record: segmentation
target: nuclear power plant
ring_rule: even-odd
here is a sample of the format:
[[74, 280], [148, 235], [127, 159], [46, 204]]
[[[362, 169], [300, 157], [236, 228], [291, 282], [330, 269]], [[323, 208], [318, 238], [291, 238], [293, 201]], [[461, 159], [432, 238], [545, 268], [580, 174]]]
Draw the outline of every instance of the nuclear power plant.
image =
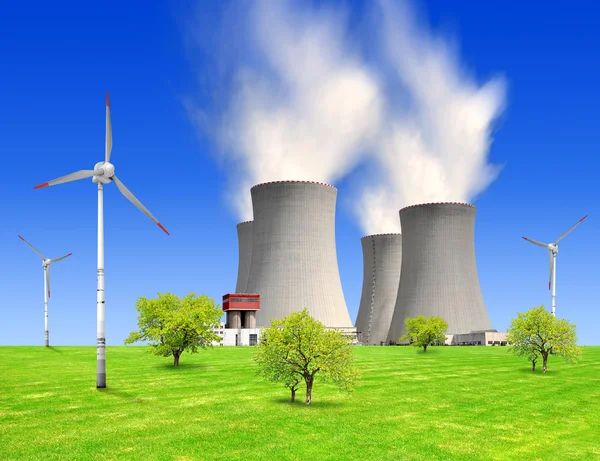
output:
[[386, 343], [396, 302], [401, 271], [402, 257], [402, 234], [380, 234], [366, 236], [361, 239], [363, 255], [363, 282], [361, 299], [356, 321], [356, 327], [360, 342], [365, 345], [382, 345]]
[[405, 331], [404, 318], [419, 316], [440, 316], [448, 322], [447, 335], [467, 334], [476, 331], [493, 331], [484, 303], [480, 287], [475, 258], [474, 241], [475, 209], [473, 205], [461, 203], [430, 203], [403, 208], [399, 211], [402, 230], [402, 266], [395, 308], [387, 340], [394, 344]]
[[238, 269], [238, 273], [236, 287], [236, 293], [245, 293], [251, 261], [252, 254], [253, 232], [253, 221], [247, 221], [238, 224], [237, 226], [239, 254]]
[[[256, 327], [269, 327], [271, 319], [279, 319], [306, 307], [312, 317], [331, 328], [353, 328], [342, 289], [338, 266], [335, 237], [335, 217], [337, 189], [327, 184], [303, 181], [279, 181], [260, 184], [251, 188], [253, 212], [251, 260], [245, 292], [260, 294], [260, 309], [256, 314]], [[242, 240], [240, 236], [240, 258], [248, 254], [242, 251]]]
[[[363, 278], [362, 295], [354, 329], [347, 309], [339, 274], [335, 236], [336, 188], [328, 184], [305, 181], [276, 181], [256, 185], [250, 189], [254, 220], [237, 224], [239, 259], [236, 293], [243, 296], [224, 295], [224, 302], [239, 302], [239, 308], [228, 307], [225, 329], [233, 345], [251, 342], [261, 327], [270, 327], [271, 320], [283, 318], [306, 307], [312, 316], [329, 328], [343, 329], [364, 345], [396, 344], [405, 330], [405, 318], [420, 316], [439, 316], [448, 322], [448, 344], [489, 344], [502, 343], [503, 339], [490, 336], [493, 331], [481, 292], [475, 259], [474, 232], [476, 207], [465, 203], [432, 203], [409, 206], [399, 211], [402, 234], [379, 234], [366, 236], [361, 239], [363, 254]], [[243, 303], [250, 301], [257, 303], [252, 309]], [[253, 328], [252, 336], [241, 330]]]

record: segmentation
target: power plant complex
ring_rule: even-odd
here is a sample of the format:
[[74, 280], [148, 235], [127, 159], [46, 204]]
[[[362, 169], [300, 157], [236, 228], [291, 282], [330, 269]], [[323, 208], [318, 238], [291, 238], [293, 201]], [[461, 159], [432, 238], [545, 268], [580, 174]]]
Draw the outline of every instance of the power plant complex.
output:
[[399, 211], [402, 234], [386, 234], [368, 235], [361, 239], [363, 255], [363, 282], [361, 299], [355, 327], [350, 319], [340, 279], [335, 238], [335, 217], [337, 189], [329, 184], [305, 181], [276, 181], [256, 185], [250, 189], [254, 219], [237, 225], [239, 252], [238, 274], [235, 294], [226, 294], [223, 301], [236, 300], [241, 307], [246, 300], [253, 302], [252, 313], [229, 307], [225, 329], [236, 329], [236, 345], [244, 328], [260, 329], [269, 326], [272, 319], [280, 319], [306, 307], [311, 316], [329, 328], [340, 329], [353, 334], [357, 342], [367, 345], [396, 344], [405, 332], [405, 318], [420, 316], [440, 316], [448, 323], [447, 344], [505, 344], [503, 334], [493, 330], [485, 307], [476, 266], [474, 243], [475, 206], [464, 203], [431, 203], [408, 206]]

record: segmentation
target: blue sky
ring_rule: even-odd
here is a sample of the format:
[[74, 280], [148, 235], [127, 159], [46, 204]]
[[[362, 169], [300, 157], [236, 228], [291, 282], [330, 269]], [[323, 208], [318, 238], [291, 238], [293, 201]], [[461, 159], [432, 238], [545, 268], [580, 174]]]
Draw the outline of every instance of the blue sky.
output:
[[[232, 13], [219, 2], [108, 2], [95, 6], [64, 2], [57, 6], [41, 2], [15, 3], [0, 18], [0, 38], [3, 44], [1, 81], [3, 110], [0, 116], [4, 177], [0, 185], [0, 286], [0, 345], [43, 345], [43, 276], [40, 258], [16, 237], [20, 234], [47, 256], [74, 255], [52, 266], [52, 295], [49, 306], [51, 345], [94, 345], [96, 336], [96, 189], [89, 179], [36, 191], [32, 186], [77, 170], [92, 168], [104, 155], [104, 93], [110, 92], [113, 129], [113, 159], [117, 175], [171, 233], [167, 236], [113, 187], [105, 187], [105, 242], [107, 344], [119, 345], [136, 326], [135, 300], [140, 296], [153, 297], [158, 292], [205, 293], [219, 302], [223, 294], [234, 291], [237, 273], [237, 223], [243, 220], [232, 198], [248, 175], [239, 157], [225, 156], [219, 129], [239, 126], [222, 124], [234, 91], [236, 69], [247, 65], [277, 88], [279, 73], [268, 67], [241, 25], [233, 38], [223, 24], [245, 16], [242, 5]], [[517, 312], [551, 302], [547, 286], [547, 252], [521, 240], [522, 235], [541, 241], [553, 240], [587, 213], [588, 219], [561, 243], [557, 271], [557, 314], [577, 324], [580, 344], [598, 345], [599, 305], [593, 289], [598, 280], [600, 253], [594, 239], [599, 233], [600, 189], [597, 133], [600, 69], [597, 57], [599, 8], [591, 2], [572, 2], [568, 8], [542, 3], [523, 7], [522, 2], [428, 1], [420, 3], [421, 19], [433, 36], [452, 41], [458, 48], [456, 60], [469, 74], [468, 81], [479, 87], [497, 77], [505, 83], [504, 106], [492, 123], [493, 133], [485, 161], [503, 167], [496, 178], [471, 200], [477, 207], [475, 246], [482, 291], [493, 326], [503, 332]], [[361, 237], [367, 233], [352, 204], [362, 179], [372, 174], [367, 147], [360, 146], [354, 151], [367, 155], [330, 181], [339, 188], [336, 236], [341, 279], [351, 318], [356, 318], [362, 287]], [[344, 41], [386, 88], [395, 74], [382, 60], [371, 2], [336, 2], [313, 3], [317, 11], [347, 12]], [[404, 94], [393, 86], [383, 97], [402, 109]], [[296, 25], [310, 31], [310, 24], [297, 20]], [[238, 135], [233, 148], [240, 148]]]

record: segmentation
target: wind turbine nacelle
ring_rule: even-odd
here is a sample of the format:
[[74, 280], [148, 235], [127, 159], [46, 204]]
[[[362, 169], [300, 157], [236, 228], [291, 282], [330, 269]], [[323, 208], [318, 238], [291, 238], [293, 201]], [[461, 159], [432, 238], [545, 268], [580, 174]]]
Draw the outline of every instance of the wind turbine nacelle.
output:
[[50, 265], [51, 261], [50, 259], [45, 259], [44, 261], [43, 259], [42, 265], [44, 268]]
[[109, 184], [112, 180], [112, 176], [114, 175], [114, 165], [108, 162], [99, 162], [94, 166], [94, 170], [102, 169], [103, 174], [98, 176], [94, 176], [91, 180], [95, 183]]

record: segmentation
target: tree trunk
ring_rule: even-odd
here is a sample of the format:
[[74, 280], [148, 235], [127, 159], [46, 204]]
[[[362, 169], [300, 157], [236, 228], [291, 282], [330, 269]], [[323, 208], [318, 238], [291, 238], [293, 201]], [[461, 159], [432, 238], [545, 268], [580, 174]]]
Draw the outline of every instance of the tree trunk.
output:
[[177, 351], [175, 352], [173, 352], [174, 360], [174, 365], [175, 367], [179, 366], [179, 360], [181, 353], [182, 352]]
[[291, 388], [291, 401], [292, 403], [295, 402], [296, 390], [295, 388]]
[[424, 348], [424, 352], [426, 352], [427, 348], [427, 345], [424, 345], [423, 348]]
[[536, 360], [532, 360], [532, 371], [535, 372], [536, 370]]
[[305, 401], [306, 405], [310, 405], [312, 398], [312, 388], [314, 377], [315, 376], [307, 376], [305, 377], [306, 387], [306, 399]]
[[547, 366], [548, 352], [542, 354], [543, 360], [543, 373], [546, 373], [547, 369]]

